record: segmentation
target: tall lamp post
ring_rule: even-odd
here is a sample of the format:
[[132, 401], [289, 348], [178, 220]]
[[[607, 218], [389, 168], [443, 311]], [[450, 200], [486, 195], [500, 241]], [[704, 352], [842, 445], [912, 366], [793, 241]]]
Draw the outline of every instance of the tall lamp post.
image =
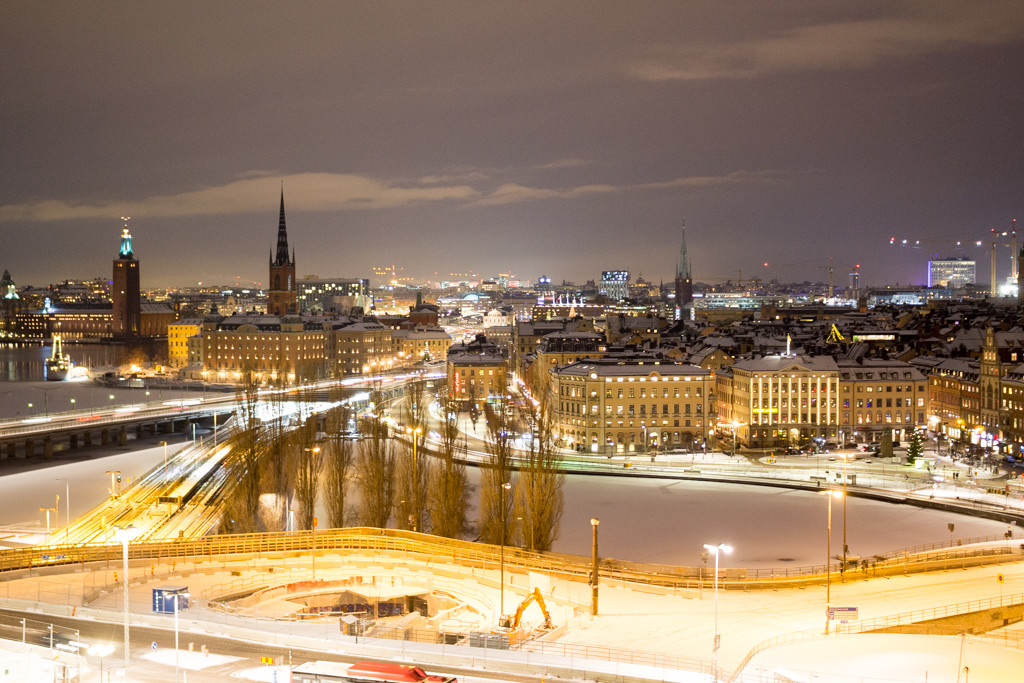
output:
[[46, 531], [48, 537], [50, 533], [50, 512], [53, 511], [56, 517], [57, 507], [41, 507], [38, 511], [46, 513]]
[[841, 569], [841, 577], [845, 581], [845, 570], [847, 567], [847, 555], [848, 551], [847, 536], [847, 453], [842, 453], [843, 463], [843, 489], [842, 493], [843, 503], [843, 563]]
[[590, 522], [592, 526], [592, 573], [591, 577], [592, 593], [592, 616], [597, 616], [598, 612], [598, 588], [599, 584], [598, 561], [598, 531], [599, 519], [591, 517]]
[[717, 667], [717, 655], [720, 645], [720, 635], [718, 629], [718, 588], [719, 566], [719, 557], [722, 552], [727, 553], [732, 553], [733, 547], [727, 544], [721, 543], [716, 545], [704, 544], [703, 548], [714, 555], [715, 561], [714, 588], [714, 629], [713, 652], [713, 672], [714, 680], [718, 680]]
[[503, 600], [504, 594], [504, 549], [506, 541], [506, 514], [505, 495], [507, 491], [511, 489], [511, 484], [507, 482], [501, 485], [500, 494], [501, 518], [501, 534], [500, 557], [500, 616], [504, 616]]
[[70, 505], [69, 490], [70, 486], [69, 479], [65, 478], [58, 478], [57, 481], [65, 480], [66, 488], [66, 493], [65, 497], [66, 505], [66, 521], [65, 528], [66, 532], [65, 537], [67, 543], [69, 540], [69, 530], [71, 522], [70, 513]]
[[176, 592], [174, 595], [174, 617], [175, 639], [175, 682], [179, 681], [179, 622], [180, 600], [183, 597], [187, 599], [191, 596], [189, 592]]
[[106, 471], [106, 474], [110, 475], [111, 483], [111, 498], [116, 500], [119, 496], [118, 487], [117, 485], [120, 481], [121, 472], [118, 469], [113, 471]]
[[129, 606], [128, 544], [138, 536], [141, 530], [130, 524], [125, 527], [115, 527], [115, 536], [122, 545], [123, 553], [123, 609], [124, 631], [124, 656], [126, 672], [130, 662]]
[[826, 587], [826, 610], [825, 633], [828, 634], [830, 626], [830, 594], [831, 572], [830, 560], [831, 544], [832, 499], [836, 497], [843, 497], [843, 492], [830, 489], [819, 493], [819, 495], [826, 495], [828, 502], [827, 527], [826, 576], [827, 574]]
[[417, 459], [417, 445], [422, 428], [418, 426], [414, 429], [408, 426], [406, 429], [407, 434], [411, 435], [412, 440], [413, 452], [412, 486], [413, 490], [413, 514], [412, 531], [418, 532], [418, 523], [420, 515], [419, 504], [419, 490]]

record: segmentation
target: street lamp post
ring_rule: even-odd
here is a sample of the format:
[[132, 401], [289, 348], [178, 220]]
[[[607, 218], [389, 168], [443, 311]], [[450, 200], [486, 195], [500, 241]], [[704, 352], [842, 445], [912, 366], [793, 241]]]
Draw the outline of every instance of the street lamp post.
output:
[[591, 578], [592, 594], [592, 616], [598, 616], [598, 588], [599, 584], [598, 561], [598, 531], [599, 519], [591, 517], [590, 522], [592, 526], [592, 574]]
[[842, 494], [843, 500], [843, 564], [841, 568], [841, 578], [845, 581], [845, 570], [847, 567], [847, 555], [848, 551], [847, 536], [847, 454], [842, 453], [843, 463], [843, 490]]
[[109, 643], [95, 643], [88, 647], [88, 653], [93, 656], [97, 656], [100, 660], [100, 683], [103, 683], [104, 677], [103, 678], [104, 658], [113, 652], [114, 646]]
[[179, 622], [180, 600], [183, 597], [187, 598], [191, 595], [187, 592], [176, 592], [174, 595], [174, 617], [175, 639], [175, 679], [176, 683], [179, 679]]
[[[69, 541], [69, 529], [71, 521], [70, 514], [69, 483], [69, 479], [63, 478], [66, 485], [66, 494], [65, 498], [66, 504], [66, 522], [65, 526], [66, 534], [66, 541]], [[57, 481], [62, 480], [59, 477]]]
[[120, 473], [119, 469], [114, 471], [106, 471], [106, 474], [110, 475], [111, 481], [111, 497], [114, 499], [118, 498], [118, 488], [116, 484], [120, 479]]
[[56, 516], [57, 507], [42, 507], [38, 510], [46, 513], [46, 531], [48, 537], [50, 533], [50, 512], [53, 511]]
[[831, 541], [832, 498], [836, 497], [843, 497], [843, 492], [830, 489], [819, 493], [827, 496], [828, 502], [827, 527], [826, 576], [827, 574], [826, 587], [826, 612], [825, 633], [828, 634], [830, 626], [830, 595], [831, 573], [830, 561]]
[[717, 655], [720, 645], [720, 637], [718, 629], [718, 589], [719, 567], [719, 557], [722, 552], [727, 553], [732, 553], [733, 547], [727, 544], [721, 543], [716, 545], [704, 544], [703, 548], [714, 555], [715, 559], [714, 588], [715, 603], [714, 608], [714, 628], [713, 651], [713, 672], [714, 680], [718, 680], [717, 665]]
[[500, 494], [501, 520], [500, 570], [500, 617], [504, 616], [503, 600], [504, 594], [504, 549], [506, 541], [506, 516], [505, 493], [511, 489], [511, 484], [507, 482], [501, 485]]
[[130, 524], [125, 527], [115, 527], [115, 535], [122, 545], [123, 555], [123, 610], [124, 632], [124, 658], [126, 671], [128, 670], [130, 659], [129, 607], [128, 546], [129, 542], [138, 536], [141, 530]]

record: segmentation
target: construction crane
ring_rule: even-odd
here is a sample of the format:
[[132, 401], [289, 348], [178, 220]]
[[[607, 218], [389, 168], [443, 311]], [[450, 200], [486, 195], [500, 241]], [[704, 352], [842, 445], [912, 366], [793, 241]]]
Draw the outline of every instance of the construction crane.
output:
[[[990, 239], [987, 243], [991, 250], [990, 263], [990, 279], [991, 295], [997, 295], [997, 247], [1010, 247], [1010, 282], [1016, 282], [1019, 275], [1019, 262], [1018, 245], [1015, 227], [1016, 219], [1012, 219], [1009, 229], [1000, 231], [990, 229]], [[899, 240], [895, 237], [890, 237], [889, 245], [913, 248], [921, 248], [926, 244], [951, 243], [955, 235], [947, 235], [939, 237], [924, 239], [905, 239]], [[981, 247], [986, 245], [986, 240], [976, 240], [968, 246]], [[956, 248], [963, 248], [965, 243], [958, 239], [955, 243]]]
[[[1010, 282], [1016, 283], [1018, 281], [1019, 269], [1018, 246], [1015, 228], [1016, 219], [1013, 219], [1009, 230], [998, 232], [994, 229], [990, 231], [992, 235], [991, 248], [991, 287], [993, 296], [997, 294], [996, 277], [996, 265], [997, 257], [996, 250], [997, 246], [1005, 246], [1010, 247], [1011, 252], [1010, 256], [1011, 260]], [[1004, 241], [1008, 237], [1010, 242]]]
[[814, 266], [814, 270], [822, 270], [828, 273], [828, 286], [827, 295], [830, 300], [834, 295], [834, 268], [833, 257], [829, 256], [826, 263], [822, 264], [821, 260], [817, 259], [780, 265], [776, 264], [771, 264], [766, 261], [761, 265], [765, 268], [774, 268], [778, 270], [808, 266]]

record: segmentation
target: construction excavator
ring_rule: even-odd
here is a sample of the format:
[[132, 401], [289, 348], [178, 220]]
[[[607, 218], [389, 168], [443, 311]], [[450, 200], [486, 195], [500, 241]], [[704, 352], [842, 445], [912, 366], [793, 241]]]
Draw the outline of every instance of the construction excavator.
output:
[[542, 613], [544, 618], [542, 629], [547, 630], [553, 629], [552, 621], [539, 588], [534, 588], [520, 604], [516, 610], [515, 615], [502, 615], [499, 620], [499, 625], [495, 632], [502, 633], [514, 632], [518, 631], [523, 614], [525, 610], [531, 603], [536, 602]]

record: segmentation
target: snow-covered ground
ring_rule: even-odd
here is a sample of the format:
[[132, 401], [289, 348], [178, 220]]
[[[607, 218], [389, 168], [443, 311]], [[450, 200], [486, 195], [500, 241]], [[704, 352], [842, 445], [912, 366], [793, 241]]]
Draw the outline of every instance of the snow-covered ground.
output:
[[[698, 565], [702, 543], [728, 542], [736, 551], [722, 558], [722, 567], [762, 568], [822, 564], [825, 555], [826, 499], [812, 493], [725, 484], [574, 475], [567, 478], [562, 534], [554, 550], [584, 555], [590, 554], [590, 517], [600, 517], [600, 556], [645, 562]], [[721, 591], [718, 596], [719, 632], [723, 635], [719, 663], [731, 671], [758, 642], [771, 637], [807, 637], [771, 647], [753, 657], [745, 672], [773, 680], [781, 674], [795, 681], [831, 681], [838, 683], [898, 681], [943, 682], [1016, 681], [1024, 667], [1024, 655], [975, 638], [863, 635], [819, 638], [824, 623], [825, 589], [748, 592]], [[599, 618], [578, 617], [563, 640], [593, 647], [642, 651], [710, 662], [715, 604], [713, 591], [682, 591], [674, 596], [654, 595], [624, 587], [602, 586]], [[60, 494], [60, 520], [64, 520], [69, 487], [72, 517], [82, 514], [108, 496], [110, 469], [132, 479], [163, 462], [163, 446], [151, 445], [130, 452], [115, 448], [103, 456], [0, 476], [0, 524], [45, 523], [39, 507], [51, 507]], [[1024, 565], [1016, 564], [831, 585], [832, 606], [858, 606], [862, 620], [1024, 591]], [[867, 555], [951, 538], [946, 524], [955, 523], [954, 539], [1003, 534], [1007, 525], [948, 513], [849, 498], [846, 528], [851, 554]], [[66, 586], [43, 586], [55, 601], [73, 605], [86, 580], [79, 574]], [[832, 555], [841, 549], [843, 518], [841, 502], [833, 502]], [[10, 384], [0, 387], [0, 410], [20, 408], [25, 396], [11, 397]], [[588, 604], [588, 587], [552, 586], [582, 604]], [[21, 387], [54, 401], [58, 395], [70, 403], [69, 394], [50, 393], [50, 385]], [[75, 404], [110, 398], [85, 388]], [[139, 586], [135, 606], [142, 613], [150, 586]], [[103, 583], [102, 577], [89, 577], [89, 586]], [[14, 585], [7, 584], [4, 594], [13, 597]], [[84, 389], [63, 385], [60, 392]], [[996, 583], [995, 575], [1004, 574], [1005, 583]], [[184, 618], [184, 630], [196, 628]]]

